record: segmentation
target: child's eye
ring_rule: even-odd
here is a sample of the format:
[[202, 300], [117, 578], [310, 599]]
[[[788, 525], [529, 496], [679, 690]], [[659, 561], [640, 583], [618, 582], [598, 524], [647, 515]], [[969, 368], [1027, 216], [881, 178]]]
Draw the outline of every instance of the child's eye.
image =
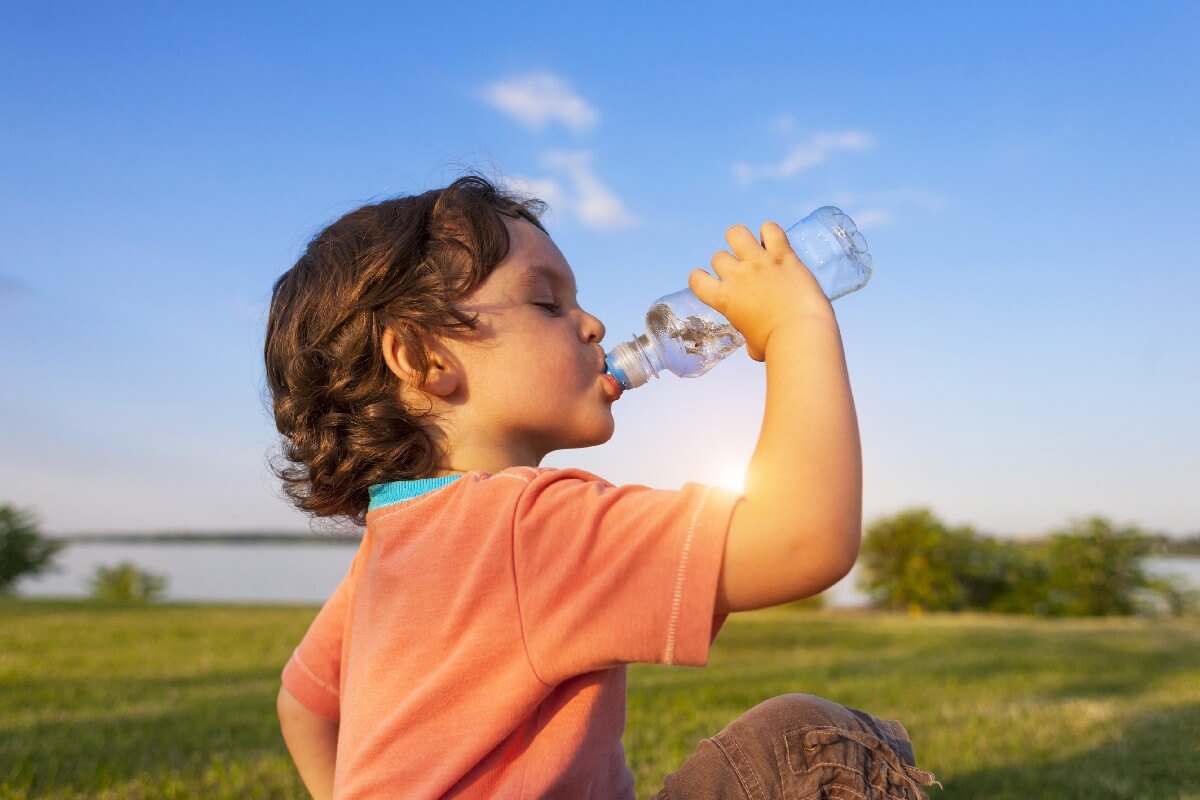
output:
[[557, 312], [560, 308], [560, 306], [556, 304], [550, 303], [535, 303], [534, 305], [544, 308], [553, 313]]

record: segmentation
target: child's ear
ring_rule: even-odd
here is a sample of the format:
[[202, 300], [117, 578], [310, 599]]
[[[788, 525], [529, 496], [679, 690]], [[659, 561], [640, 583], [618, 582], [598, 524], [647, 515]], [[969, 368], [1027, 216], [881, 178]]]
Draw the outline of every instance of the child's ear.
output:
[[415, 360], [403, 340], [391, 328], [385, 328], [382, 337], [381, 345], [383, 356], [388, 367], [400, 380], [403, 386], [415, 388], [427, 393], [439, 396], [445, 396], [457, 389], [458, 375], [450, 360], [436, 348], [427, 347], [425, 351], [429, 366], [427, 377], [423, 383], [418, 383], [419, 375], [414, 365]]

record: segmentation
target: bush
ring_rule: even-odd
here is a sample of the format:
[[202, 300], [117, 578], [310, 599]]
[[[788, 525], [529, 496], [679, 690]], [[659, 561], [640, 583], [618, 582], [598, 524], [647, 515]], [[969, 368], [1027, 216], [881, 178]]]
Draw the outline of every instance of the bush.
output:
[[1106, 520], [1098, 516], [1074, 523], [1068, 530], [1052, 532], [1044, 547], [1047, 573], [1045, 601], [1047, 614], [1065, 616], [1132, 615], [1138, 610], [1137, 593], [1141, 590], [1153, 590], [1158, 582], [1152, 582], [1142, 567], [1143, 559], [1151, 552], [1151, 538], [1137, 528], [1116, 529]]
[[90, 584], [92, 598], [101, 601], [123, 603], [147, 603], [158, 599], [165, 590], [167, 583], [166, 577], [140, 569], [133, 561], [124, 561], [114, 567], [98, 566]]
[[976, 536], [970, 528], [947, 529], [928, 509], [918, 508], [904, 511], [892, 518], [879, 521], [869, 528], [860, 553], [862, 576], [859, 581], [876, 607], [934, 611], [959, 610], [970, 607], [978, 600], [972, 594], [986, 595], [992, 591], [992, 576], [997, 568], [986, 561], [992, 554], [974, 546]]
[[18, 579], [25, 576], [39, 574], [53, 568], [53, 557], [64, 546], [64, 542], [47, 539], [40, 533], [32, 512], [20, 510], [4, 503], [0, 508], [0, 594], [10, 593]]
[[1091, 517], [1033, 542], [1017, 542], [979, 535], [969, 527], [949, 529], [927, 509], [915, 508], [877, 522], [869, 527], [860, 553], [861, 575], [859, 582], [877, 608], [942, 611], [974, 610], [1052, 616], [1084, 616], [1191, 613], [1200, 605], [1200, 595], [1177, 582], [1148, 576], [1141, 563], [1152, 550], [1155, 538], [1134, 527], [1118, 529], [1102, 517]]

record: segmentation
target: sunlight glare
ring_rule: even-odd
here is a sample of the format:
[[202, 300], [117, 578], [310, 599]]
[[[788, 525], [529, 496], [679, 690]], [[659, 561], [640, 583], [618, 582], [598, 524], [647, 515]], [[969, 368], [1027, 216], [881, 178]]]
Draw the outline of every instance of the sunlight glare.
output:
[[744, 482], [746, 470], [745, 465], [737, 464], [730, 464], [722, 467], [719, 473], [716, 485], [735, 492], [739, 494], [744, 494]]

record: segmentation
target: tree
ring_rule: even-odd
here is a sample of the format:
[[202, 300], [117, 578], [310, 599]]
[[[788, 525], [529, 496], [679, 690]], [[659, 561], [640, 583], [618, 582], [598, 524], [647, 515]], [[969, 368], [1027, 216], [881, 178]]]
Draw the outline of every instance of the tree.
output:
[[1191, 613], [1200, 603], [1200, 594], [1175, 581], [1148, 576], [1142, 564], [1154, 545], [1154, 538], [1135, 527], [1117, 529], [1105, 518], [1092, 516], [1039, 540], [1019, 542], [979, 535], [968, 527], [949, 529], [927, 509], [915, 508], [878, 521], [869, 527], [860, 555], [862, 574], [860, 582], [876, 606], [894, 609], [953, 611], [966, 609], [1051, 616], [1083, 616]]
[[41, 533], [32, 512], [18, 509], [8, 504], [1, 504], [0, 509], [0, 594], [10, 593], [18, 579], [25, 576], [39, 574], [52, 568], [54, 555], [61, 550], [65, 543], [45, 538]]
[[1138, 591], [1155, 590], [1156, 584], [1145, 572], [1142, 563], [1152, 546], [1152, 538], [1134, 526], [1118, 529], [1102, 517], [1095, 516], [1074, 522], [1065, 530], [1051, 533], [1044, 550], [1049, 572], [1046, 585], [1046, 601], [1048, 614], [1074, 616], [1131, 615], [1138, 611]]
[[97, 566], [90, 585], [92, 598], [106, 602], [129, 603], [146, 603], [157, 599], [166, 588], [167, 580], [165, 576], [142, 570], [136, 563], [126, 560], [113, 567]]
[[[968, 527], [949, 529], [926, 508], [912, 508], [876, 522], [869, 527], [860, 554], [862, 573], [860, 584], [872, 598], [875, 605], [893, 609], [927, 610], [932, 611], [959, 610], [972, 606], [972, 591], [986, 592], [991, 569], [988, 564], [978, 563], [979, 555], [973, 545], [978, 536]], [[964, 573], [976, 575], [975, 585], [962, 579]]]

